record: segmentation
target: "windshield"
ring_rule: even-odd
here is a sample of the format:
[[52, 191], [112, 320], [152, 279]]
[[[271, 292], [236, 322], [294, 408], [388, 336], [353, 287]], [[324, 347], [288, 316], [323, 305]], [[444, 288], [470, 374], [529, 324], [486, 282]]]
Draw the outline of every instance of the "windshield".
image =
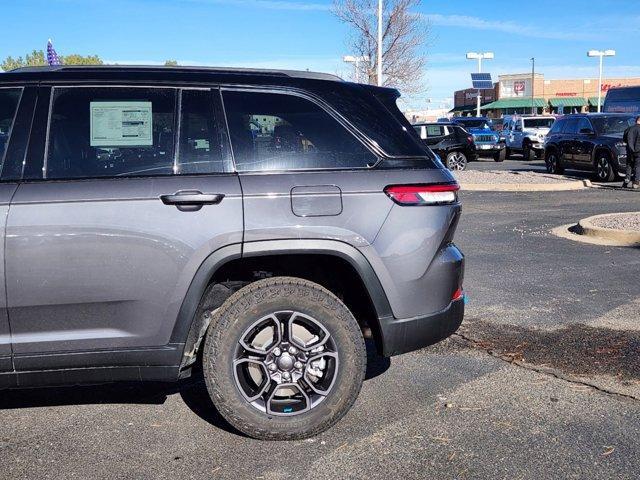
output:
[[601, 117], [591, 117], [590, 120], [599, 135], [622, 134], [629, 127], [635, 124], [635, 116], [613, 116], [611, 117], [603, 116]]
[[524, 128], [551, 128], [556, 119], [550, 118], [536, 118], [534, 119], [524, 119]]
[[487, 120], [483, 119], [457, 119], [455, 123], [462, 123], [465, 127], [470, 128], [486, 129], [490, 129], [491, 125]]

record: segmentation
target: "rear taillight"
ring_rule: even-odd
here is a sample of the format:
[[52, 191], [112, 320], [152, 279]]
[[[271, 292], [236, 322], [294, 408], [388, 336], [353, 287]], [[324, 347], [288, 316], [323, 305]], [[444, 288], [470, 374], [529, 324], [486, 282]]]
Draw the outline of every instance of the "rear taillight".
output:
[[464, 290], [460, 286], [454, 293], [452, 297], [452, 301], [456, 301], [460, 300], [464, 298]]
[[457, 202], [457, 192], [460, 188], [457, 183], [451, 183], [447, 184], [406, 185], [395, 185], [386, 187], [384, 191], [394, 202], [400, 205], [405, 206], [440, 205], [452, 204]]

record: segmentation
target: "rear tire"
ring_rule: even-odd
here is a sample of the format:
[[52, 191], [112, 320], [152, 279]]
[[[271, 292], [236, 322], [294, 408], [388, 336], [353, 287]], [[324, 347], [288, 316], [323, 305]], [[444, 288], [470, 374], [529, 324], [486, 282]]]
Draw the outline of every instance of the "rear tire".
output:
[[532, 153], [530, 145], [527, 143], [526, 142], [523, 146], [523, 156], [525, 161], [530, 161], [531, 159], [531, 155]]
[[214, 404], [220, 413], [233, 427], [253, 438], [275, 440], [304, 439], [315, 435], [331, 427], [345, 415], [357, 398], [364, 378], [366, 366], [366, 350], [361, 330], [347, 307], [331, 292], [312, 282], [293, 277], [277, 277], [258, 281], [244, 287], [227, 299], [217, 312], [207, 333], [203, 356], [203, 370], [208, 391]]
[[466, 156], [463, 152], [459, 151], [454, 151], [447, 154], [446, 161], [446, 165], [449, 170], [454, 171], [462, 171], [466, 169], [468, 161]]
[[504, 162], [504, 161], [506, 158], [506, 148], [504, 148], [494, 154], [494, 161], [497, 162]]
[[597, 181], [604, 182], [610, 182], [616, 179], [616, 173], [613, 166], [609, 156], [607, 153], [602, 152], [597, 154], [595, 165], [595, 170], [594, 174]]

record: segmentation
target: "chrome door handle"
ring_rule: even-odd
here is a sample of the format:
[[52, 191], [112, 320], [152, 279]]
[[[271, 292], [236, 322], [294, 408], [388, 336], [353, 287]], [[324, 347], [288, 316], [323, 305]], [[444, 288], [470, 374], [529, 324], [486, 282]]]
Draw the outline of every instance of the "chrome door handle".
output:
[[166, 205], [173, 205], [182, 211], [196, 211], [202, 208], [203, 205], [212, 205], [219, 204], [223, 199], [225, 195], [223, 194], [205, 194], [199, 191], [179, 191], [174, 194], [160, 196], [161, 201]]

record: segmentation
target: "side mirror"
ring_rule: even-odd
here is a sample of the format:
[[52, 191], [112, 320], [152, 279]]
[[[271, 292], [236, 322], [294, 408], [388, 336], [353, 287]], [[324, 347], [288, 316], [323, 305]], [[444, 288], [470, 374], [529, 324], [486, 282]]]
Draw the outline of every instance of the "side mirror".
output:
[[520, 125], [516, 125], [515, 130], [516, 131], [522, 131], [522, 126]]
[[595, 135], [595, 133], [592, 129], [588, 128], [582, 128], [579, 133], [585, 135]]

